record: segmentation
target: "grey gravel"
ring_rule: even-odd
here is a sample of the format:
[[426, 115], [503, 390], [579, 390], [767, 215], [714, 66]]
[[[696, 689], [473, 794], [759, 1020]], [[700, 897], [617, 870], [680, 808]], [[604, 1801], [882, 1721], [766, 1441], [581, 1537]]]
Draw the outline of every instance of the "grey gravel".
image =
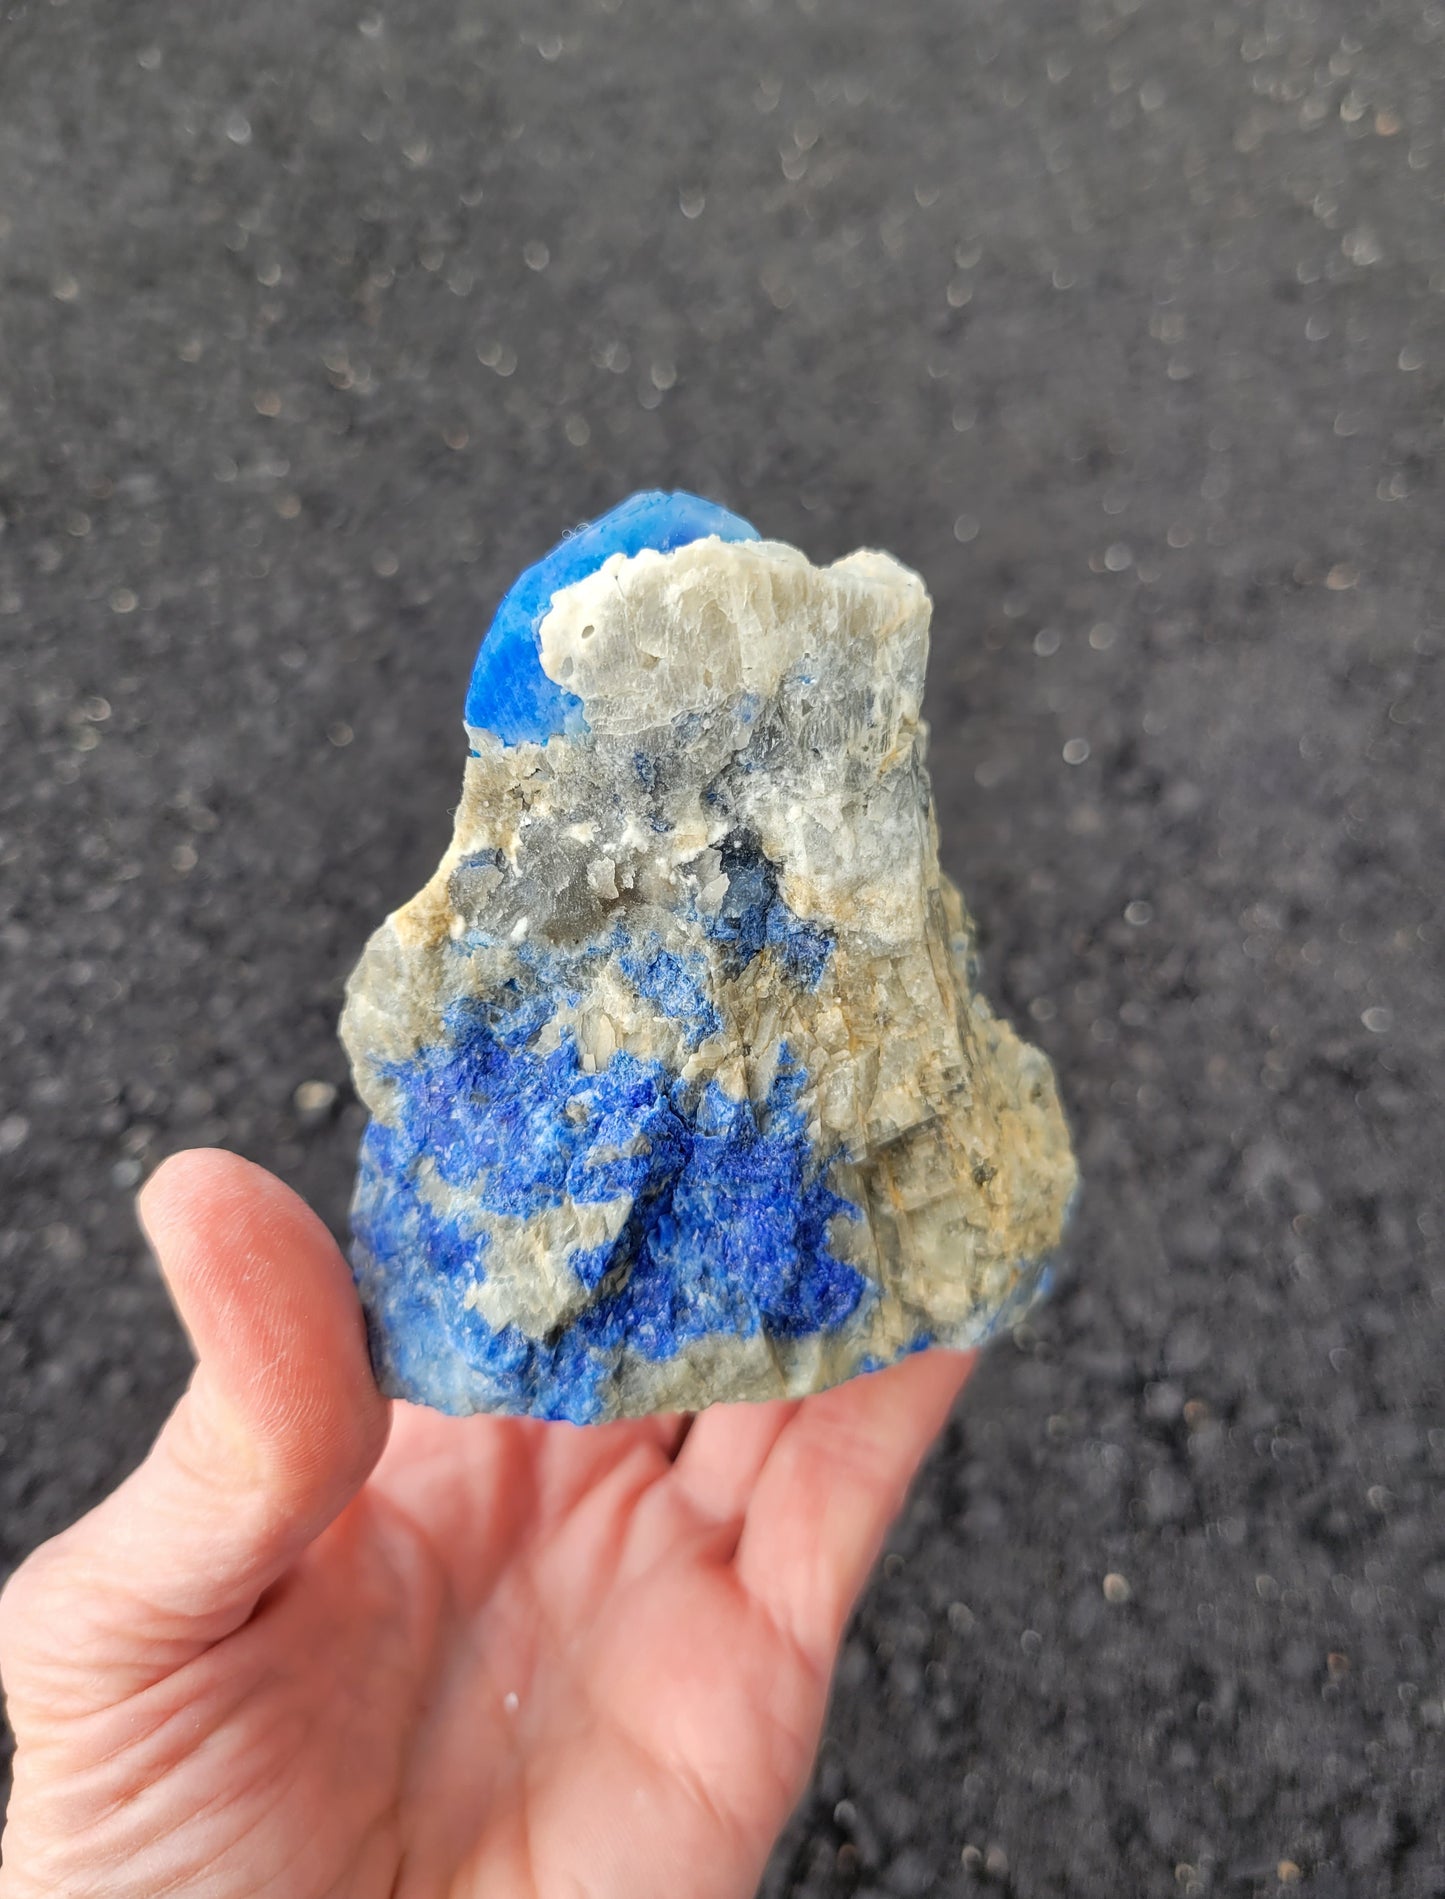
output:
[[692, 486], [824, 558], [870, 542], [916, 565], [938, 601], [929, 708], [947, 860], [978, 912], [993, 993], [1058, 1063], [1087, 1178], [1069, 1265], [1052, 1305], [986, 1362], [895, 1535], [849, 1639], [816, 1782], [768, 1872], [765, 1894], [1269, 1894], [1430, 1896], [1444, 1890], [1441, 1183], [1445, 298], [1445, 11], [1436, 0], [963, 0], [414, 0], [406, 7], [9, 3], [0, 26], [0, 1555], [7, 1564], [101, 1495], [139, 1455], [186, 1375], [186, 1353], [132, 1225], [132, 1189], [167, 1150], [222, 1141], [281, 1171], [342, 1228], [359, 1117], [333, 1035], [342, 979], [374, 921], [419, 884], [444, 844], [461, 751], [460, 696], [475, 642], [506, 580], [560, 531], [642, 485]]

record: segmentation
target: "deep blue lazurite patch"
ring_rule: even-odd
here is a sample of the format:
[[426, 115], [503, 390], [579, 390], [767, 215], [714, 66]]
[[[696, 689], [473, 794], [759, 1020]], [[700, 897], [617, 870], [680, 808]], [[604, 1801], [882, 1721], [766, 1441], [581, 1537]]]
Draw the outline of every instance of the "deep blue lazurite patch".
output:
[[[492, 1408], [587, 1423], [603, 1413], [602, 1387], [624, 1346], [644, 1360], [665, 1361], [708, 1334], [794, 1338], [836, 1329], [859, 1309], [868, 1281], [830, 1249], [829, 1223], [858, 1210], [829, 1186], [797, 1106], [806, 1077], [785, 1050], [765, 1104], [732, 1100], [714, 1081], [692, 1092], [659, 1064], [618, 1052], [601, 1074], [586, 1073], [570, 1033], [545, 1055], [528, 1046], [534, 1017], [500, 1021], [489, 1011], [459, 1004], [447, 1017], [445, 1040], [387, 1071], [398, 1108], [390, 1125], [374, 1121], [363, 1140], [353, 1223], [377, 1362], [390, 1384], [442, 1409], [474, 1409], [479, 1386]], [[625, 1194], [632, 1204], [619, 1233], [605, 1245], [575, 1250], [566, 1264], [592, 1298], [555, 1336], [530, 1337], [514, 1324], [494, 1328], [467, 1298], [488, 1271], [489, 1217], [522, 1222], [557, 1207], [614, 1201]], [[467, 1214], [440, 1211], [426, 1184], [432, 1173], [445, 1187], [464, 1190]]]

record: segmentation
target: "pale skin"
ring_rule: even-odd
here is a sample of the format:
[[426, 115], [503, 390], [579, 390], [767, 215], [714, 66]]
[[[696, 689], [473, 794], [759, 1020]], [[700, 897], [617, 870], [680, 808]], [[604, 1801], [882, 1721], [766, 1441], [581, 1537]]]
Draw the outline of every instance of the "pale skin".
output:
[[748, 1899], [812, 1765], [835, 1653], [851, 1606], [914, 1473], [967, 1376], [968, 1358], [934, 1351], [814, 1398], [593, 1428], [485, 1418], [455, 1420], [380, 1398], [369, 1372], [359, 1311], [346, 1265], [323, 1224], [282, 1183], [231, 1154], [201, 1151], [174, 1157], [142, 1193], [141, 1218], [198, 1356], [194, 1377], [144, 1464], [98, 1508], [27, 1560], [0, 1598], [0, 1670], [18, 1743], [0, 1899]]

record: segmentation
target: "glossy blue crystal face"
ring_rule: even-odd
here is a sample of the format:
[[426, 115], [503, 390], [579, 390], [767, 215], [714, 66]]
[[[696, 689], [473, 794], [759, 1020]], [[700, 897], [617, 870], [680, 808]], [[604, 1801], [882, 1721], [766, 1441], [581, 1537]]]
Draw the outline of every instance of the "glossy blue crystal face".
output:
[[490, 732], [509, 745], [527, 741], [545, 743], [549, 737], [586, 730], [581, 701], [548, 678], [540, 663], [540, 629], [556, 592], [595, 573], [615, 553], [630, 557], [648, 549], [665, 553], [711, 536], [730, 542], [760, 539], [756, 528], [717, 505], [689, 493], [641, 492], [564, 539], [548, 555], [525, 571], [503, 598], [477, 656], [466, 701], [465, 725]]

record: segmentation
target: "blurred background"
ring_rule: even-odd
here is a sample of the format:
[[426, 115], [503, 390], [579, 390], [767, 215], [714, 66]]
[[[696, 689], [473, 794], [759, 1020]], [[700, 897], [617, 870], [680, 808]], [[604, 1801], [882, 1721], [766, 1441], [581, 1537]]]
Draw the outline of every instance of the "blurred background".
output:
[[937, 602], [928, 705], [946, 862], [978, 914], [990, 994], [1056, 1061], [1087, 1178], [1068, 1268], [1052, 1305], [984, 1364], [898, 1530], [846, 1644], [818, 1775], [764, 1885], [782, 1895], [1417, 1895], [1445, 1891], [1445, 1567], [1441, 1131], [1445, 581], [1445, 4], [1419, 0], [421, 0], [402, 6], [9, 0], [0, 37], [0, 1570], [96, 1500], [137, 1458], [186, 1377], [187, 1355], [132, 1221], [132, 1190], [168, 1150], [222, 1142], [281, 1172], [343, 1229], [359, 1118], [334, 1033], [342, 982], [367, 933], [435, 864], [461, 777], [461, 700], [475, 646], [507, 581], [571, 525], [643, 486], [689, 486], [826, 560], [868, 543], [918, 567]]

